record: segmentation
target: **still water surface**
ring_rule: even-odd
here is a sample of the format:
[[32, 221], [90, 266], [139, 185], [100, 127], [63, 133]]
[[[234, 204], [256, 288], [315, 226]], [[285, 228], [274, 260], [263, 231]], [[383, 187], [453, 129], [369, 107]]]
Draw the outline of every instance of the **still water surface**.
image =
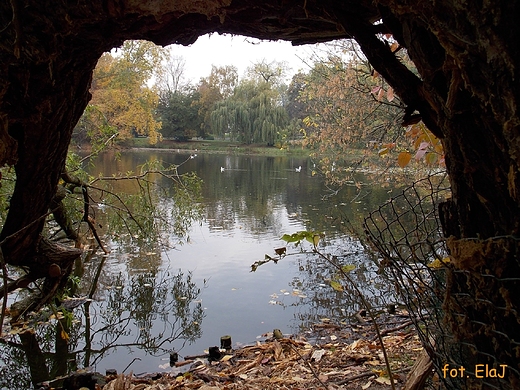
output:
[[[319, 231], [326, 234], [319, 247], [322, 252], [336, 255], [340, 264], [356, 264], [352, 277], [375, 306], [383, 306], [387, 287], [375, 274], [373, 263], [356, 237], [351, 234], [352, 226], [359, 231], [362, 217], [388, 199], [396, 189], [388, 185], [372, 187], [359, 196], [356, 186], [348, 186], [333, 196], [318, 175], [312, 176], [312, 162], [305, 158], [199, 154], [191, 160], [189, 155], [162, 151], [132, 151], [123, 153], [118, 162], [109, 154], [100, 156], [92, 173], [104, 175], [132, 171], [149, 159], [161, 159], [166, 164], [183, 164], [180, 172], [195, 171], [203, 180], [203, 220], [194, 223], [184, 244], [171, 248], [141, 249], [112, 241], [108, 257], [98, 252], [86, 263], [80, 295], [91, 295], [93, 300], [74, 309], [75, 322], [69, 332], [71, 337], [68, 345], [59, 350], [55, 329], [40, 330], [41, 349], [47, 351], [48, 367], [59, 366], [51, 360], [65, 352], [67, 370], [89, 366], [102, 373], [109, 368], [137, 373], [169, 370], [168, 352], [174, 348], [182, 356], [203, 353], [209, 346], [220, 345], [220, 336], [231, 335], [235, 346], [251, 343], [276, 328], [287, 334], [302, 332], [325, 317], [347, 323], [360, 307], [356, 294], [335, 292], [326, 282], [336, 277], [334, 270], [315, 255], [303, 253], [292, 245], [288, 246], [288, 255], [276, 263], [270, 262], [251, 272], [251, 264], [264, 258], [265, 254], [275, 257], [274, 249], [285, 246], [280, 236], [303, 230]], [[11, 363], [19, 363], [18, 372], [3, 374], [26, 379], [31, 376], [22, 356], [3, 347], [4, 359], [17, 356]], [[310, 245], [304, 243], [303, 248], [311, 250]], [[368, 180], [359, 175], [359, 182]]]
[[[285, 333], [294, 333], [323, 317], [350, 315], [359, 309], [356, 298], [352, 300], [353, 307], [348, 308], [340, 297], [333, 303], [335, 294], [323, 279], [331, 272], [313, 256], [288, 256], [277, 263], [264, 264], [254, 273], [250, 272], [252, 262], [264, 259], [265, 253], [274, 256], [274, 249], [286, 245], [280, 238], [283, 234], [304, 230], [324, 231], [329, 250], [347, 255], [344, 262], [371, 265], [358, 241], [346, 234], [348, 221], [358, 219], [373, 204], [381, 203], [389, 197], [389, 188], [373, 189], [363, 202], [351, 201], [358, 195], [355, 187], [346, 188], [340, 195], [331, 197], [320, 177], [311, 175], [311, 161], [304, 158], [199, 154], [181, 167], [181, 171], [195, 171], [203, 180], [204, 220], [200, 223], [195, 223], [190, 232], [188, 243], [162, 253], [159, 271], [174, 273], [179, 270], [192, 272], [192, 281], [202, 290], [197, 300], [201, 302], [205, 317], [202, 322], [202, 336], [192, 345], [187, 345], [179, 351], [181, 355], [198, 354], [208, 347], [219, 344], [220, 336], [230, 334], [235, 343], [252, 343], [259, 336], [278, 327]], [[172, 163], [178, 164], [186, 160], [187, 155], [164, 152], [132, 152], [124, 154], [119, 162], [103, 161], [103, 175], [131, 170], [151, 158], [164, 160], [165, 165]], [[143, 272], [149, 267], [145, 256], [131, 265], [126, 261], [122, 262], [128, 273]], [[158, 361], [144, 358], [132, 366], [135, 371], [157, 369]], [[118, 256], [110, 255], [105, 271], [117, 269], [125, 255]], [[122, 369], [120, 356], [113, 355], [103, 364]], [[320, 290], [330, 298], [324, 302], [318, 299]], [[177, 349], [181, 349], [181, 340], [172, 344]], [[296, 253], [300, 250], [290, 246], [289, 253]], [[133, 352], [132, 357], [140, 356], [140, 352]]]

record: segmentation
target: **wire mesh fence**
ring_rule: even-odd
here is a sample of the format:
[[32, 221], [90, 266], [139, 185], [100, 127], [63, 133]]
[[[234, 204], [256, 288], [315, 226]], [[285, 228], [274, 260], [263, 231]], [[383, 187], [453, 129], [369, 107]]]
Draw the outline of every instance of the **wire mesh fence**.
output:
[[[513, 298], [494, 299], [488, 298], [493, 292], [508, 296], [519, 290], [520, 278], [506, 278], [505, 274], [495, 275], [485, 267], [474, 268], [470, 271], [453, 266], [448, 250], [447, 241], [442, 234], [438, 206], [450, 196], [450, 188], [446, 173], [436, 173], [416, 182], [400, 194], [371, 213], [365, 220], [366, 234], [381, 256], [380, 267], [391, 281], [402, 298], [413, 320], [424, 347], [433, 363], [436, 373], [428, 378], [427, 388], [464, 389], [470, 388], [509, 389], [520, 388], [516, 383], [520, 358], [520, 335], [516, 334], [520, 320], [516, 310], [519, 293], [515, 293]], [[508, 237], [509, 244], [500, 243], [513, 262], [518, 262], [518, 240]], [[512, 264], [510, 259], [506, 268], [520, 269], [520, 264]], [[465, 246], [470, 245], [472, 240], [457, 240]], [[507, 318], [503, 326], [498, 325], [500, 316]], [[509, 348], [497, 348], [497, 345], [505, 345]], [[499, 237], [490, 241], [507, 239]], [[496, 248], [491, 242], [487, 247]]]

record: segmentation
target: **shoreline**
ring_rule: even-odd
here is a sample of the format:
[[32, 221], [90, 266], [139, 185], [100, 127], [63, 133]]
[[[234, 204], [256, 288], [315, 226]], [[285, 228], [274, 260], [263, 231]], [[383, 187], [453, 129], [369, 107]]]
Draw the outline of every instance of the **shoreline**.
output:
[[[179, 362], [173, 361], [165, 365], [163, 372], [147, 373], [135, 375], [131, 372], [119, 373], [112, 371], [102, 374], [84, 371], [71, 374], [60, 383], [56, 381], [46, 384], [48, 388], [79, 389], [87, 383], [94, 381], [96, 390], [146, 390], [169, 389], [185, 390], [190, 389], [212, 390], [257, 389], [360, 389], [385, 390], [389, 388], [390, 380], [379, 340], [371, 321], [364, 321], [356, 324], [342, 325], [325, 322], [313, 326], [310, 337], [303, 335], [288, 336], [270, 332], [267, 338], [252, 345], [227, 350], [211, 347], [208, 353]], [[412, 319], [404, 312], [395, 314], [383, 314], [377, 318], [394, 382], [401, 386], [411, 378], [425, 354], [414, 327]], [[311, 337], [315, 342], [308, 342]]]

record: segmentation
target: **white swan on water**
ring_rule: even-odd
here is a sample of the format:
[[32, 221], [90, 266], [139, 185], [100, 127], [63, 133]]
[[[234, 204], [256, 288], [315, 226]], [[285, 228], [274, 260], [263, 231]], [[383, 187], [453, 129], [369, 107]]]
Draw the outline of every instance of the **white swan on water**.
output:
[[295, 168], [296, 173], [297, 172], [301, 172], [302, 167], [300, 165], [298, 168]]

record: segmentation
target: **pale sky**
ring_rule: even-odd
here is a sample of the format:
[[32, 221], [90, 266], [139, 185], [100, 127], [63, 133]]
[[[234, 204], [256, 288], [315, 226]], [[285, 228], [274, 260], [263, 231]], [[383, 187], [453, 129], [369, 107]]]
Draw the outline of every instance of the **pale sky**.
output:
[[300, 69], [306, 72], [310, 69], [300, 58], [308, 60], [315, 49], [317, 45], [292, 46], [290, 42], [278, 41], [262, 41], [257, 39], [241, 36], [221, 35], [215, 34], [202, 36], [191, 46], [171, 45], [172, 55], [181, 56], [186, 60], [186, 78], [195, 83], [202, 77], [207, 77], [210, 73], [212, 64], [218, 66], [233, 65], [238, 68], [239, 76], [243, 76], [246, 69], [254, 63], [265, 59], [267, 63], [274, 61], [286, 61], [290, 68], [290, 77]]

